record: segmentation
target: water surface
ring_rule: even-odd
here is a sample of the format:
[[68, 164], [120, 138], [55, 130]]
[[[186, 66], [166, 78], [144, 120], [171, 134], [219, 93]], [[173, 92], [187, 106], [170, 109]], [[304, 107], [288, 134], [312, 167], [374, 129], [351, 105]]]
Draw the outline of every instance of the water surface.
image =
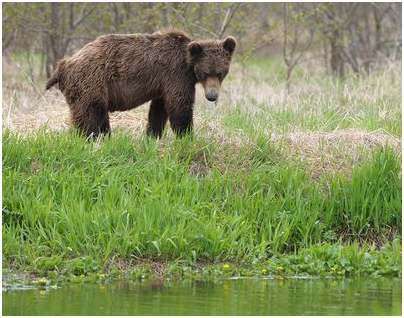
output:
[[318, 279], [249, 279], [225, 280], [213, 283], [193, 281], [174, 283], [158, 281], [139, 283], [121, 281], [108, 284], [66, 284], [59, 288], [46, 290], [31, 289], [3, 291], [3, 315], [10, 315], [401, 315], [401, 279], [379, 278], [377, 279], [350, 279], [340, 280]]

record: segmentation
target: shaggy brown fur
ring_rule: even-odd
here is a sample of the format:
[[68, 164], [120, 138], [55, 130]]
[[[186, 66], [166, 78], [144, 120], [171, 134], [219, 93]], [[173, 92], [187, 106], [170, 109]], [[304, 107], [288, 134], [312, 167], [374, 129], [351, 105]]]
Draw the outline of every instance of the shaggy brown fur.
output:
[[73, 124], [88, 136], [96, 136], [101, 133], [110, 133], [108, 112], [129, 110], [151, 100], [147, 130], [148, 134], [160, 138], [168, 118], [172, 128], [178, 136], [192, 130], [192, 124], [195, 84], [199, 82], [204, 86], [206, 99], [213, 101], [217, 99], [221, 83], [228, 71], [236, 43], [234, 38], [229, 37], [222, 41], [217, 40], [193, 41], [184, 33], [176, 31], [148, 34], [120, 35], [116, 34], [101, 36], [84, 47], [71, 57], [61, 60], [58, 64], [55, 72], [46, 85], [47, 90], [57, 83], [70, 107]]

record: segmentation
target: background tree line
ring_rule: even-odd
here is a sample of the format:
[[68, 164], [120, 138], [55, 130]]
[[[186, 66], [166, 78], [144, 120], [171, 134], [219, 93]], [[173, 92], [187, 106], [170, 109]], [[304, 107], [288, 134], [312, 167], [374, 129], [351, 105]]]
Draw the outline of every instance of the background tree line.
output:
[[401, 60], [401, 3], [207, 3], [114, 3], [4, 3], [2, 7], [3, 13], [3, 30], [2, 39], [3, 55], [10, 55], [14, 53], [24, 54], [28, 62], [32, 62], [33, 56], [40, 56], [40, 63], [36, 63], [35, 70], [40, 76], [45, 75], [49, 77], [57, 61], [65, 55], [69, 55], [86, 43], [102, 34], [113, 33], [151, 33], [159, 29], [172, 27], [184, 30], [194, 38], [222, 38], [229, 34], [236, 36], [239, 42], [237, 58], [242, 63], [253, 55], [270, 56], [281, 55], [287, 70], [286, 75], [288, 84], [296, 65], [308, 58], [315, 58], [329, 74], [342, 78], [348, 70], [358, 74], [367, 73], [391, 60]]

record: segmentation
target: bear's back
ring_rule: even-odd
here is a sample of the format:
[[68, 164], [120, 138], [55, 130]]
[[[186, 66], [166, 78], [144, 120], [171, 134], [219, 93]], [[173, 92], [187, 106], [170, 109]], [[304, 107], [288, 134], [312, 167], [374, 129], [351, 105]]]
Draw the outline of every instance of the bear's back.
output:
[[191, 40], [183, 33], [172, 31], [170, 32], [159, 32], [151, 34], [112, 34], [100, 36], [93, 41], [87, 44], [69, 58], [65, 59], [65, 64], [60, 86], [66, 89], [66, 94], [77, 96], [101, 96], [104, 100], [108, 100], [111, 105], [119, 104], [123, 101], [127, 104], [137, 104], [142, 101], [161, 92], [163, 87], [172, 86], [172, 82], [189, 82], [190, 80], [184, 75], [187, 71], [186, 57], [187, 45]]
[[179, 51], [173, 52], [173, 49], [179, 49], [181, 50], [191, 41], [187, 35], [180, 31], [170, 31], [168, 32], [156, 32], [152, 34], [114, 34], [102, 35], [98, 37], [93, 41], [85, 45], [70, 58], [70, 62], [87, 59], [102, 58], [116, 58], [124, 56], [137, 55], [141, 54], [149, 56], [154, 55], [166, 54], [170, 52], [175, 53]]

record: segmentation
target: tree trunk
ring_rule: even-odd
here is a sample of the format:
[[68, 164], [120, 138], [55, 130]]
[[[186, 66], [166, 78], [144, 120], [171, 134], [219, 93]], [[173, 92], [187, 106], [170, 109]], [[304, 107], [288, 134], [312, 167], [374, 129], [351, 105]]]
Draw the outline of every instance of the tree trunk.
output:
[[330, 42], [330, 64], [332, 73], [340, 78], [343, 78], [345, 74], [344, 63], [343, 56], [341, 48], [341, 35], [339, 31], [338, 30], [334, 30], [331, 37], [329, 38]]
[[382, 33], [382, 28], [381, 19], [377, 8], [376, 6], [373, 10], [373, 14], [375, 27], [375, 49], [376, 53], [379, 53], [381, 51], [382, 45], [381, 46], [382, 39], [381, 41]]

